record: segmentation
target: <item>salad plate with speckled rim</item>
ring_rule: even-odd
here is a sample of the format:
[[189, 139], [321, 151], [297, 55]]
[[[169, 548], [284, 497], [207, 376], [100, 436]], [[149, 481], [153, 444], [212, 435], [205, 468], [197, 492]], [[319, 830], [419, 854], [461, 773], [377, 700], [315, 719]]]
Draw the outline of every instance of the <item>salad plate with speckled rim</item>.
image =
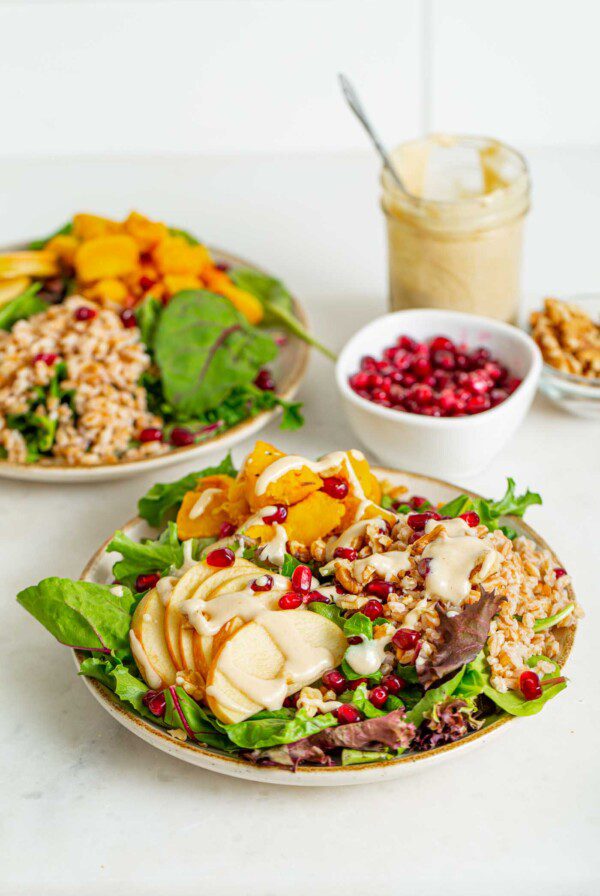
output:
[[[131, 732], [152, 746], [186, 762], [214, 772], [264, 783], [298, 786], [335, 786], [361, 784], [385, 781], [425, 770], [435, 763], [462, 755], [502, 731], [508, 730], [515, 717], [505, 714], [495, 716], [489, 724], [457, 741], [425, 752], [410, 754], [393, 759], [360, 766], [300, 767], [294, 772], [286, 768], [257, 766], [244, 760], [192, 742], [175, 739], [161, 727], [140, 717], [120, 704], [113, 693], [96, 680], [81, 676], [82, 682], [110, 715]], [[433, 502], [446, 502], [461, 494], [477, 497], [481, 496], [439, 479], [380, 467], [372, 467], [374, 474], [396, 486], [405, 486], [410, 494], [424, 494]], [[105, 584], [113, 582], [111, 555], [105, 552], [108, 539], [89, 561], [81, 575], [81, 580]], [[557, 629], [561, 650], [557, 661], [563, 667], [572, 649], [576, 628]], [[509, 516], [510, 524], [517, 532], [530, 538], [541, 548], [552, 550], [546, 542], [529, 526], [520, 519]], [[124, 533], [135, 539], [155, 534], [141, 518], [137, 517], [122, 526]], [[88, 654], [74, 650], [73, 656], [77, 670]], [[569, 599], [576, 600], [569, 584]], [[557, 566], [563, 566], [553, 552]]]
[[[169, 449], [168, 453], [137, 460], [126, 460], [115, 463], [90, 466], [39, 462], [33, 463], [17, 463], [0, 459], [0, 478], [57, 483], [106, 481], [144, 473], [185, 461], [198, 461], [216, 452], [229, 450], [241, 441], [254, 435], [270, 423], [282, 410], [276, 407], [259, 413], [195, 445]], [[279, 398], [289, 402], [294, 398], [305, 376], [311, 347], [304, 341], [290, 333], [286, 333], [286, 339], [274, 361], [270, 364], [276, 384], [276, 393]], [[268, 272], [253, 263], [210, 245], [209, 249], [216, 262], [223, 262], [235, 268], [246, 268], [270, 276]], [[305, 310], [296, 298], [292, 297], [293, 313], [303, 327], [308, 331], [308, 322]], [[1, 251], [27, 248], [23, 245], [4, 247]]]

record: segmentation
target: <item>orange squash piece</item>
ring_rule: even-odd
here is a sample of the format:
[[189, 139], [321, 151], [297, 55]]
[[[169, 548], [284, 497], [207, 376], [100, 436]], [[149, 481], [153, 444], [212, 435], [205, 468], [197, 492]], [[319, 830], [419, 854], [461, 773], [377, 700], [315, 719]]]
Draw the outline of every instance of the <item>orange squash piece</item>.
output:
[[[287, 517], [283, 525], [287, 533], [289, 541], [296, 541], [304, 545], [309, 545], [318, 538], [324, 538], [337, 529], [344, 514], [344, 506], [342, 502], [321, 491], [315, 491], [289, 508]], [[245, 533], [248, 537], [257, 539], [263, 545], [275, 535], [274, 527], [269, 525], [256, 525], [249, 528]]]
[[131, 273], [137, 268], [139, 255], [139, 248], [133, 239], [126, 235], [110, 235], [91, 239], [81, 244], [75, 253], [75, 266], [78, 278], [84, 282], [90, 282], [107, 278], [120, 278]]
[[[223, 522], [228, 521], [225, 500], [228, 494], [230, 486], [233, 481], [230, 477], [223, 475], [216, 475], [200, 479], [195, 490], [186, 493], [184, 497], [177, 516], [177, 528], [179, 540], [185, 540], [193, 537], [200, 538], [217, 536]], [[191, 518], [190, 514], [203, 493], [209, 490], [216, 490], [216, 494], [211, 494], [202, 513], [195, 518]]]
[[267, 442], [258, 441], [248, 457], [240, 474], [240, 478], [245, 484], [246, 497], [251, 508], [255, 510], [268, 505], [278, 503], [288, 506], [301, 501], [310, 494], [321, 488], [323, 479], [306, 467], [292, 470], [270, 483], [265, 493], [260, 495], [256, 495], [256, 483], [262, 472], [275, 461], [286, 455]]
[[117, 222], [99, 216], [83, 213], [74, 216], [73, 221], [73, 235], [79, 240], [85, 241], [99, 237], [117, 233], [121, 230], [121, 225]]
[[223, 506], [227, 516], [227, 521], [233, 523], [237, 528], [251, 515], [251, 509], [246, 497], [245, 486], [245, 482], [238, 478], [232, 482], [229, 488], [227, 499]]
[[128, 295], [128, 290], [124, 282], [115, 278], [106, 278], [98, 281], [83, 291], [86, 297], [101, 303], [113, 303], [122, 305]]
[[168, 236], [156, 246], [152, 254], [157, 268], [163, 274], [171, 274], [199, 276], [205, 267], [210, 264], [210, 257], [207, 249], [201, 245], [191, 245], [183, 237], [175, 236]]
[[371, 500], [376, 504], [380, 503], [382, 495], [380, 483], [371, 471], [369, 463], [364, 456], [358, 457], [351, 450], [348, 455], [351, 464], [361, 485], [367, 499]]
[[54, 252], [61, 262], [70, 268], [74, 267], [74, 262], [75, 254], [79, 245], [79, 241], [75, 236], [65, 234], [61, 235], [59, 234], [51, 239], [46, 245], [45, 249]]
[[166, 292], [170, 297], [183, 290], [204, 288], [199, 277], [189, 275], [171, 274], [166, 274], [163, 279]]
[[162, 223], [158, 222], [154, 222], [133, 210], [125, 221], [123, 227], [125, 232], [133, 238], [142, 252], [147, 252], [168, 236], [168, 228]]
[[202, 276], [208, 289], [223, 296], [229, 300], [239, 312], [245, 316], [249, 323], [256, 325], [263, 319], [264, 311], [261, 302], [253, 295], [244, 290], [238, 288], [225, 273], [214, 267], [204, 269]]

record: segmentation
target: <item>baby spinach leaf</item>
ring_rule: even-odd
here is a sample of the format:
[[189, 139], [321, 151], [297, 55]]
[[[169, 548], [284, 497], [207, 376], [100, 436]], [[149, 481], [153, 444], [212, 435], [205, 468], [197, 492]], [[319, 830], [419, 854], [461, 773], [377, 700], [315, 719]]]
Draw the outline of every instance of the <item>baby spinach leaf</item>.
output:
[[155, 358], [160, 369], [164, 396], [177, 412], [192, 416], [203, 413], [223, 402], [236, 386], [251, 384], [261, 367], [274, 358], [278, 349], [271, 337], [252, 327], [227, 299], [204, 290], [187, 290], [177, 294], [162, 312], [154, 337]]
[[27, 318], [37, 313], [47, 310], [48, 305], [36, 295], [41, 287], [41, 283], [33, 283], [21, 294], [3, 305], [0, 309], [0, 329], [9, 331], [16, 322], [21, 319]]
[[281, 281], [256, 271], [247, 269], [237, 269], [230, 272], [230, 277], [237, 286], [258, 298], [262, 305], [265, 313], [263, 324], [267, 326], [282, 325], [288, 329], [294, 335], [316, 348], [333, 361], [337, 360], [335, 354], [320, 343], [308, 332], [293, 313], [293, 304], [291, 296]]
[[433, 711], [434, 707], [456, 691], [462, 679], [466, 667], [462, 667], [452, 678], [435, 688], [430, 688], [414, 707], [406, 714], [406, 721], [413, 723], [417, 728], [426, 716]]
[[264, 748], [280, 744], [288, 744], [309, 736], [319, 731], [336, 725], [337, 721], [331, 712], [310, 718], [304, 710], [300, 710], [293, 716], [283, 715], [279, 712], [261, 713], [243, 722], [225, 726], [227, 734], [231, 741], [239, 747], [247, 749]]
[[106, 550], [120, 553], [123, 558], [114, 564], [113, 571], [116, 580], [131, 587], [135, 585], [135, 579], [141, 574], [158, 572], [162, 575], [167, 573], [171, 567], [180, 567], [183, 561], [183, 548], [177, 537], [177, 529], [175, 523], [171, 522], [157, 540], [144, 539], [140, 542], [135, 541], [120, 530], [116, 531]]
[[229, 453], [218, 465], [209, 467], [197, 472], [190, 473], [176, 481], [169, 483], [157, 483], [138, 501], [138, 514], [151, 525], [157, 527], [162, 523], [169, 514], [176, 513], [186, 493], [194, 489], [199, 479], [214, 475], [224, 475], [235, 477], [237, 472], [232, 463], [231, 455]]
[[25, 589], [18, 594], [17, 601], [43, 625], [58, 640], [65, 645], [104, 653], [129, 654], [129, 631], [132, 612], [135, 604], [135, 598], [129, 589], [124, 588], [122, 595], [113, 594], [109, 586], [54, 577], [43, 580], [37, 585]]
[[[493, 701], [499, 708], [512, 715], [522, 717], [537, 714], [549, 700], [565, 689], [567, 685], [566, 681], [561, 681], [543, 688], [541, 696], [533, 700], [526, 700], [520, 691], [510, 690], [504, 693], [498, 691], [491, 684], [488, 676], [482, 692]], [[554, 663], [554, 671], [544, 676], [542, 681], [554, 679], [561, 672], [558, 664]], [[552, 661], [541, 655], [531, 656], [527, 663], [532, 668], [541, 660]]]

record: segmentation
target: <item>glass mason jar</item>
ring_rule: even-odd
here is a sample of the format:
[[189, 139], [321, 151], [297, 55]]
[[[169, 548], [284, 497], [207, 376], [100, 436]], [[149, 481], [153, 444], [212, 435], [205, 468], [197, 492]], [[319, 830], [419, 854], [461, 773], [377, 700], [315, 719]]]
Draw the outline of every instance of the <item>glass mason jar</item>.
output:
[[401, 145], [392, 154], [392, 160], [407, 190], [401, 191], [386, 169], [382, 175], [382, 207], [387, 221], [390, 303], [391, 310], [426, 307], [475, 313], [513, 323], [517, 321], [520, 298], [520, 277], [524, 219], [530, 207], [530, 180], [526, 161], [517, 151], [495, 140], [480, 137], [433, 135], [426, 138]]

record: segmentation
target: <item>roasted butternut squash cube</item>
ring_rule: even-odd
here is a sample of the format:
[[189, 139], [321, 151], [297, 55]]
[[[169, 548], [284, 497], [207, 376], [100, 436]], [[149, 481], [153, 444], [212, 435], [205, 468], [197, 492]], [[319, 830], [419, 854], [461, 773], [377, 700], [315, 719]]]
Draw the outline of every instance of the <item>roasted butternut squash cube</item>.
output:
[[139, 249], [136, 243], [129, 235], [110, 235], [91, 239], [81, 244], [75, 253], [75, 266], [77, 274], [80, 280], [86, 283], [108, 278], [121, 278], [133, 272], [138, 267]]
[[168, 236], [168, 228], [163, 223], [155, 222], [134, 211], [130, 213], [123, 226], [124, 231], [134, 239], [143, 253], [148, 252]]
[[75, 254], [79, 245], [79, 241], [75, 236], [66, 234], [53, 237], [47, 244], [45, 249], [54, 253], [63, 264], [71, 268], [74, 267], [74, 262]]
[[83, 213], [74, 216], [73, 221], [73, 235], [79, 240], [85, 241], [99, 237], [117, 233], [121, 230], [122, 225], [109, 219], [94, 215]]
[[152, 254], [157, 268], [163, 274], [171, 274], [199, 276], [203, 270], [210, 262], [210, 257], [206, 248], [201, 245], [191, 245], [181, 236], [168, 236], [156, 246]]
[[217, 475], [203, 478], [199, 480], [196, 489], [187, 493], [184, 497], [177, 516], [177, 528], [179, 540], [184, 540], [194, 537], [201, 538], [217, 536], [223, 522], [228, 521], [225, 500], [228, 494], [232, 479], [226, 476]]
[[240, 475], [245, 484], [246, 497], [251, 508], [255, 510], [270, 504], [283, 504], [287, 506], [297, 503], [322, 486], [322, 479], [305, 466], [289, 471], [271, 482], [264, 493], [256, 495], [256, 483], [261, 474], [274, 462], [286, 455], [268, 443], [258, 441], [251, 453], [247, 458]]
[[83, 290], [86, 297], [97, 301], [101, 303], [112, 303], [120, 305], [124, 302], [128, 295], [128, 290], [124, 282], [115, 278], [107, 278], [100, 280]]
[[199, 277], [188, 275], [168, 274], [163, 277], [163, 282], [167, 295], [172, 296], [183, 290], [192, 289], [198, 289], [204, 287]]
[[[289, 507], [287, 518], [283, 524], [290, 542], [295, 541], [307, 546], [319, 538], [324, 538], [337, 529], [344, 514], [344, 506], [342, 502], [329, 496], [321, 491], [315, 491], [299, 502]], [[250, 527], [245, 533], [248, 537], [257, 539], [263, 545], [276, 534], [273, 526], [263, 524]]]

